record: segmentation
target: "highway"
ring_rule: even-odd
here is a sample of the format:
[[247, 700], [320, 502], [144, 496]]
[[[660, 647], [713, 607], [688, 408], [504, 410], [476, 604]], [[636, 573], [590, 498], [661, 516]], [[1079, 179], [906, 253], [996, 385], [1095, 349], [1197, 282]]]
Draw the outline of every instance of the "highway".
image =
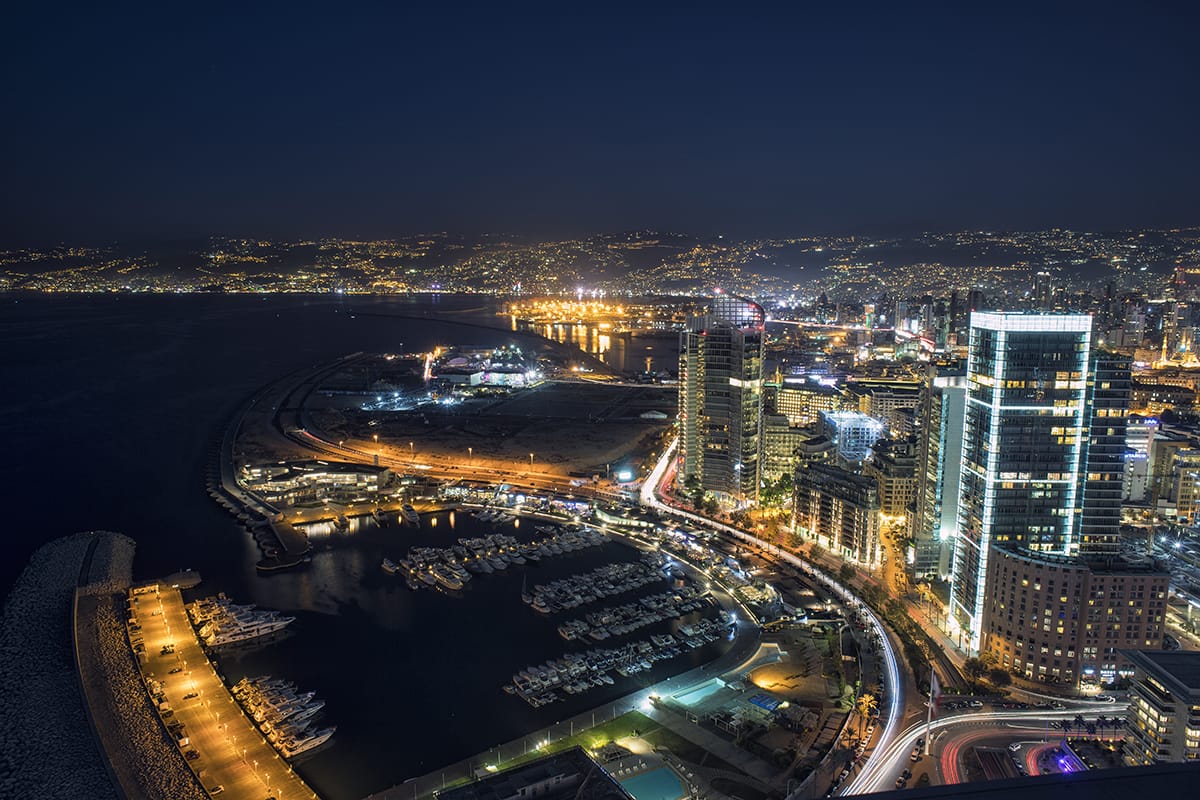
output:
[[[931, 777], [934, 783], [954, 784], [962, 781], [962, 759], [972, 746], [990, 742], [1003, 743], [1015, 741], [1052, 742], [1057, 735], [1051, 724], [1078, 715], [1112, 708], [1111, 704], [1076, 702], [1062, 710], [999, 711], [977, 711], [957, 713], [934, 719], [930, 727], [938, 769]], [[910, 755], [925, 732], [925, 721], [910, 725], [896, 735], [887, 747], [879, 747], [843, 793], [855, 795], [872, 793], [894, 789], [896, 779], [904, 769], [914, 767]]]
[[815, 578], [842, 598], [845, 603], [865, 616], [878, 637], [884, 659], [884, 701], [881, 705], [881, 715], [885, 721], [873, 752], [864, 764], [864, 774], [880, 751], [885, 749], [894, 741], [905, 711], [904, 684], [900, 678], [899, 666], [895, 651], [883, 625], [876, 615], [843, 586], [808, 562], [783, 549], [766, 543], [735, 528], [663, 503], [658, 495], [658, 489], [677, 449], [678, 439], [669, 446], [642, 485], [640, 497], [642, 505], [726, 534], [742, 541], [764, 548], [775, 557]]
[[[161, 683], [170, 711], [164, 723], [181, 722], [189, 742], [181, 747], [181, 759], [188, 750], [197, 753], [188, 762], [207, 792], [231, 798], [253, 800], [274, 797], [280, 800], [304, 800], [318, 797], [271, 746], [238, 705], [211, 664], [188, 620], [180, 591], [160, 584], [155, 591], [137, 594], [136, 619], [144, 642], [146, 656], [139, 662], [144, 675]], [[173, 652], [163, 652], [163, 648], [173, 646]]]

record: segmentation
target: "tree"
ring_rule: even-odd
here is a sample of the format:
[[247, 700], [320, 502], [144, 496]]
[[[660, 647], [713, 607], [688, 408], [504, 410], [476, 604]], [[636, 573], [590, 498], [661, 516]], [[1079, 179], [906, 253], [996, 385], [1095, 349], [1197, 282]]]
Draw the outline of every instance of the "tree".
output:
[[1100, 731], [1101, 738], [1103, 738], [1104, 732], [1110, 723], [1108, 718], [1104, 715], [1098, 715], [1095, 724]]
[[1011, 685], [1012, 681], [1012, 676], [1006, 669], [996, 667], [988, 671], [988, 679], [991, 684], [999, 688], [1005, 687]]
[[1070, 730], [1074, 727], [1074, 723], [1070, 720], [1064, 719], [1059, 722], [1058, 725], [1063, 732], [1063, 736], [1064, 740], [1068, 737]]
[[852, 565], [848, 563], [843, 563], [839, 569], [838, 576], [840, 581], [844, 584], [850, 581], [855, 576], [856, 572]]
[[866, 722], [869, 718], [878, 708], [878, 701], [876, 697], [869, 693], [864, 693], [859, 696], [856, 701], [855, 707], [860, 716], [859, 727], [859, 737], [862, 737]]
[[973, 687], [982, 676], [987, 673], [988, 669], [984, 662], [980, 658], [970, 657], [965, 660], [963, 666], [964, 673], [970, 678]]

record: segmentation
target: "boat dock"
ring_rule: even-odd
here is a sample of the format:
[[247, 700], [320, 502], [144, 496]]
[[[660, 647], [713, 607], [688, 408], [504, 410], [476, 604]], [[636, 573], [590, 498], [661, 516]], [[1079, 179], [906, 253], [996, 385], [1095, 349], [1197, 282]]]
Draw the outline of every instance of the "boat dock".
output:
[[224, 797], [258, 800], [271, 795], [281, 800], [310, 800], [317, 795], [280, 756], [236, 702], [206, 654], [188, 618], [180, 590], [157, 582], [132, 589], [128, 599], [128, 632], [142, 678], [157, 707], [163, 725], [175, 741], [180, 754], [210, 795], [218, 785]]
[[[583, 733], [595, 725], [609, 721], [630, 711], [647, 711], [651, 706], [650, 695], [668, 696], [688, 691], [715, 678], [731, 673], [740, 673], [755, 659], [760, 647], [760, 628], [752, 624], [739, 624], [733, 647], [714, 661], [569, 718], [535, 731], [424, 775], [370, 795], [366, 800], [426, 800], [449, 786], [476, 780], [481, 773], [504, 769], [509, 761], [523, 757], [543, 743], [553, 743], [564, 738]], [[726, 597], [721, 601], [732, 606], [733, 600]]]

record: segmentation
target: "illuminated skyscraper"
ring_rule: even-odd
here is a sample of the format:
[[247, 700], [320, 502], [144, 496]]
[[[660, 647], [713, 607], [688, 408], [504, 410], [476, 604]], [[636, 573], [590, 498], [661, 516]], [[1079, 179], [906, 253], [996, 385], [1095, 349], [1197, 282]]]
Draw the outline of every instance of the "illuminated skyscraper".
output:
[[914, 549], [912, 571], [915, 579], [944, 578], [949, 574], [950, 543], [957, 524], [956, 513], [961, 464], [962, 437], [966, 388], [965, 374], [962, 369], [930, 366], [920, 409], [920, 446], [918, 473], [919, 483], [912, 537]]
[[1046, 315], [973, 311], [969, 336], [966, 403], [957, 520], [951, 579], [951, 615], [968, 637], [972, 653], [979, 648], [989, 546], [1022, 547], [1031, 551], [1074, 556], [1079, 553], [1080, 476], [1086, 465], [1086, 438], [1089, 421], [1088, 388], [1092, 320], [1090, 315]]
[[762, 423], [764, 309], [753, 301], [722, 295], [713, 300], [709, 313], [690, 318], [685, 332], [681, 334], [679, 371], [680, 457], [678, 480], [684, 490], [693, 479], [703, 491], [712, 493], [723, 501], [740, 504], [757, 502], [760, 479], [760, 458]]

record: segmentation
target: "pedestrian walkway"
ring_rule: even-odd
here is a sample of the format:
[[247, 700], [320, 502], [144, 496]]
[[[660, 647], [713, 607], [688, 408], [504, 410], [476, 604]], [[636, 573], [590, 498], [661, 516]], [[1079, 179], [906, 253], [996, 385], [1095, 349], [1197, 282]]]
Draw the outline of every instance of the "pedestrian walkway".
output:
[[134, 592], [131, 616], [141, 628], [137, 633], [145, 649], [138, 660], [144, 678], [157, 682], [163, 697], [162, 714], [181, 725], [179, 750], [195, 754], [187, 762], [210, 794], [219, 785], [224, 796], [257, 800], [269, 795], [285, 800], [306, 800], [317, 796], [279, 755], [234, 699], [207, 657], [187, 616], [180, 590], [158, 583], [149, 591]]

